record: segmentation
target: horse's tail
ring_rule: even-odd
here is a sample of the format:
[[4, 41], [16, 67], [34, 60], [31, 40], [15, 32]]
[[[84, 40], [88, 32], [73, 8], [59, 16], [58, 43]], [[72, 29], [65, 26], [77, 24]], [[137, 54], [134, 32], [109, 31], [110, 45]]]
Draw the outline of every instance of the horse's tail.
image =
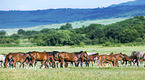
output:
[[7, 65], [9, 59], [8, 54], [5, 59], [4, 66], [6, 69]]

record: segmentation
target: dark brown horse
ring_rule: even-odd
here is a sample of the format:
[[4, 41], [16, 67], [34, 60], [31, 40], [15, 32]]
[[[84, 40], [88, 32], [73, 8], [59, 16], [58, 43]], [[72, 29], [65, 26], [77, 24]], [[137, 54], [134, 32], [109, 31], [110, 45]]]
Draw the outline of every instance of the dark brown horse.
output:
[[63, 63], [65, 60], [65, 67], [68, 67], [68, 63], [66, 62], [74, 62], [76, 67], [77, 65], [78, 67], [78, 61], [81, 61], [81, 67], [84, 60], [86, 60], [87, 54], [86, 52], [85, 52], [82, 51], [78, 52], [69, 53], [65, 52], [60, 52], [59, 55], [60, 63], [60, 67], [63, 67]]
[[126, 67], [128, 62], [131, 66], [131, 61], [132, 63], [134, 58], [135, 60], [136, 56], [132, 55], [132, 56], [125, 55], [127, 54], [121, 54], [124, 56], [122, 64], [124, 64], [125, 61], [125, 63]]
[[24, 53], [20, 52], [16, 52], [18, 53], [10, 53], [6, 56], [4, 66], [6, 68], [10, 60], [15, 56], [24, 55]]
[[135, 59], [134, 66], [136, 62], [137, 64], [138, 68], [139, 67], [140, 59], [143, 59], [141, 58], [145, 59], [145, 57], [143, 57], [143, 56], [145, 52], [143, 51], [133, 51], [131, 55], [131, 56], [135, 56], [134, 61]]
[[[57, 69], [58, 68], [59, 60], [59, 56], [58, 58], [59, 52], [58, 51], [54, 51], [52, 52], [45, 52], [50, 55], [49, 56], [53, 57], [53, 58], [57, 65]], [[56, 67], [55, 63], [51, 65], [53, 66], [51, 67], [55, 68]], [[51, 63], [53, 61], [50, 61], [50, 65]]]
[[20, 55], [13, 56], [10, 60], [10, 61], [13, 65], [13, 67], [16, 67], [16, 62], [20, 62], [20, 64], [19, 69], [23, 63], [23, 69], [24, 67], [24, 62], [29, 61], [30, 61], [30, 55], [28, 54], [18, 54]]
[[92, 62], [92, 66], [93, 68], [93, 63], [95, 58], [100, 56], [99, 55], [97, 52], [96, 54], [88, 55], [88, 58], [86, 66], [90, 67], [89, 66], [90, 62]]
[[40, 69], [45, 63], [45, 67], [48, 67], [48, 63], [50, 60], [50, 58], [52, 62], [54, 62], [53, 55], [50, 55], [45, 52], [40, 52], [32, 51], [34, 52], [29, 52], [30, 58], [31, 56], [32, 65], [32, 67], [35, 60], [35, 64], [34, 65], [36, 66], [37, 61], [41, 61], [41, 64]]

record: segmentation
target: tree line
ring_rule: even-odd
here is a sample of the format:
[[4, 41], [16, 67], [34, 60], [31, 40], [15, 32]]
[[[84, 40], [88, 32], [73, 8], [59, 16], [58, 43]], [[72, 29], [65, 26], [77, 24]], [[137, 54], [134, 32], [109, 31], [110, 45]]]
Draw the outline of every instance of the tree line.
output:
[[[125, 43], [136, 42], [140, 42], [144, 41], [145, 35], [145, 20], [144, 16], [134, 16], [133, 18], [127, 19], [123, 21], [115, 23], [109, 24], [110, 25], [95, 24], [91, 24], [88, 26], [83, 26], [79, 28], [73, 28], [71, 24], [70, 23], [66, 23], [66, 24], [61, 26], [60, 28], [54, 29], [55, 28], [51, 29], [45, 28], [39, 31], [26, 31], [22, 29], [19, 29], [17, 33], [18, 34], [14, 34], [8, 37], [3, 35], [2, 39], [14, 39], [10, 41], [12, 42], [10, 43], [19, 43], [19, 39], [28, 39], [30, 42], [35, 44], [39, 46], [48, 46], [65, 45], [90, 45], [103, 44], [107, 42], [110, 43]], [[2, 44], [1, 42], [0, 40], [0, 44]], [[2, 30], [0, 33], [1, 34]]]

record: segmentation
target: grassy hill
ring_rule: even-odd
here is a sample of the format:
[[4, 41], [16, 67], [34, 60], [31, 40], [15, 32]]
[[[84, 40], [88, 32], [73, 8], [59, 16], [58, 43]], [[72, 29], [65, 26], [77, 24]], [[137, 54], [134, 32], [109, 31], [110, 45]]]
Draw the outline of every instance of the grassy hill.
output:
[[58, 24], [63, 23], [78, 21], [94, 20], [103, 19], [117, 18], [132, 17], [138, 15], [145, 15], [145, 5], [124, 5], [122, 6], [108, 7], [104, 8], [86, 9], [49, 9], [45, 10], [27, 11], [0, 11], [0, 29], [17, 28], [25, 28], [37, 26], [44, 25]]
[[[117, 22], [127, 19], [128, 18], [112, 18], [114, 19], [109, 18], [111, 19], [107, 19], [93, 20], [81, 21], [69, 22], [72, 24], [73, 28], [77, 28], [82, 27], [82, 25], [88, 26], [89, 25], [93, 23], [104, 24], [105, 25]], [[38, 31], [44, 28], [58, 28], [62, 25], [67, 24], [65, 23], [61, 23], [59, 24], [55, 24], [45, 25], [41, 25], [32, 27], [24, 28], [14, 28], [4, 29], [0, 29], [1, 30], [5, 30], [6, 31], [8, 35], [10, 35], [14, 33], [18, 33], [16, 32], [20, 29], [27, 30], [25, 31], [30, 30], [34, 30]]]

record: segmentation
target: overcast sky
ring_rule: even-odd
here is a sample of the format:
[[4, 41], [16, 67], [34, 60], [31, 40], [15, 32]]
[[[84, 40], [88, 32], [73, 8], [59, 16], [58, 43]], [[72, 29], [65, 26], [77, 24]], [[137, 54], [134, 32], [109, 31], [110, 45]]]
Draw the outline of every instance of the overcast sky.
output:
[[135, 1], [133, 0], [0, 0], [0, 10], [32, 10], [45, 9], [56, 8], [54, 9], [59, 8], [94, 8], [101, 7], [105, 7], [109, 6], [113, 4], [117, 4], [129, 1]]

